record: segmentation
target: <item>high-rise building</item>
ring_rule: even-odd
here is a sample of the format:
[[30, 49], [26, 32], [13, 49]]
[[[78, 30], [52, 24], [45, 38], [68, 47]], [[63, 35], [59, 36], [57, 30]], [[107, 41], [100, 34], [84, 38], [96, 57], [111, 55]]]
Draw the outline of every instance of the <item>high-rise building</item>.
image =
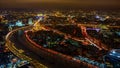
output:
[[31, 25], [33, 24], [33, 22], [32, 18], [29, 18], [28, 20], [28, 24]]
[[22, 21], [18, 20], [15, 25], [18, 26], [23, 26], [23, 25]]

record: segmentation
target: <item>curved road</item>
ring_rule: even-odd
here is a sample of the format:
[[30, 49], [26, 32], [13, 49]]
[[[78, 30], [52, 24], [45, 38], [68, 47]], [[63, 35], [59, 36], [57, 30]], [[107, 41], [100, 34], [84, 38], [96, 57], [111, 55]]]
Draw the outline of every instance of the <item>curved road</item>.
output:
[[[62, 66], [57, 67], [59, 66], [55, 65], [53, 64], [55, 63], [50, 62], [52, 63], [48, 62], [46, 61], [48, 60], [46, 60], [42, 57], [38, 55], [37, 55], [36, 51], [37, 52], [34, 46], [35, 45], [33, 45], [27, 41], [26, 37], [25, 39], [24, 31], [29, 29], [33, 27], [29, 26], [26, 26], [28, 27], [24, 27], [22, 28], [16, 29], [9, 33], [8, 34], [6, 37], [6, 41], [7, 43], [6, 44], [11, 51], [13, 52], [13, 49], [15, 51], [16, 49], [16, 52], [20, 52], [21, 54], [26, 56], [29, 57], [31, 63], [34, 64], [35, 64], [36, 68], [48, 68], [46, 67], [50, 68], [62, 68]], [[9, 43], [11, 42], [15, 44], [12, 44], [15, 46], [11, 46], [13, 45]], [[19, 53], [14, 53], [16, 55]], [[23, 58], [25, 57], [21, 58], [21, 59], [25, 59]], [[45, 65], [42, 65], [43, 63]], [[19, 55], [18, 57], [20, 57]], [[41, 62], [42, 64], [40, 64]]]
[[[35, 56], [33, 55], [34, 53], [32, 53], [32, 51], [31, 51], [29, 49], [24, 46], [28, 44], [23, 44], [22, 42], [19, 41], [23, 39], [20, 39], [20, 37], [18, 37], [18, 35], [22, 36], [23, 33], [21, 32], [21, 35], [19, 34], [20, 33], [19, 31], [22, 31], [26, 29], [28, 29], [31, 28], [31, 26], [23, 27], [22, 28], [19, 28], [12, 31], [8, 33], [8, 34], [6, 35], [6, 45], [10, 51], [21, 59], [29, 61], [31, 64], [33, 64], [35, 68], [48, 68], [37, 61], [36, 61], [36, 59], [33, 59], [33, 56]], [[34, 57], [34, 58], [36, 58], [36, 57]], [[25, 41], [24, 42], [25, 43]], [[22, 38], [22, 37], [21, 38]]]
[[12, 53], [13, 52], [15, 52], [15, 53], [14, 54], [19, 57], [22, 59], [26, 59], [23, 57], [21, 58], [19, 54], [18, 56], [18, 53], [17, 53], [14, 51], [13, 50], [15, 49], [17, 52], [21, 51], [19, 52], [23, 53], [21, 54], [26, 56], [29, 57], [30, 60], [29, 61], [36, 66], [34, 67], [37, 68], [48, 68], [46, 67], [51, 68], [64, 68], [61, 66], [58, 67], [58, 65], [56, 65], [52, 62], [49, 62], [42, 57], [37, 54], [36, 51], [37, 53], [36, 48], [33, 44], [29, 43], [25, 37], [24, 31], [30, 29], [28, 28], [33, 28], [31, 27], [25, 27], [27, 28], [22, 28], [11, 31], [13, 32], [8, 33], [8, 35], [6, 37], [6, 41], [8, 41], [8, 40], [12, 42], [13, 43], [14, 43], [13, 47], [12, 44], [6, 43], [6, 44]]

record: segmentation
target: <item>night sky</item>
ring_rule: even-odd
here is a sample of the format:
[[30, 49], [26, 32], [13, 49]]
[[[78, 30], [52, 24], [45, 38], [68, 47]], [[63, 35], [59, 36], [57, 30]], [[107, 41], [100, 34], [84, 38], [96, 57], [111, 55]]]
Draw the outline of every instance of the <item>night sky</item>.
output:
[[0, 8], [88, 8], [92, 7], [101, 8], [99, 7], [104, 8], [119, 8], [120, 6], [120, 0], [0, 0]]

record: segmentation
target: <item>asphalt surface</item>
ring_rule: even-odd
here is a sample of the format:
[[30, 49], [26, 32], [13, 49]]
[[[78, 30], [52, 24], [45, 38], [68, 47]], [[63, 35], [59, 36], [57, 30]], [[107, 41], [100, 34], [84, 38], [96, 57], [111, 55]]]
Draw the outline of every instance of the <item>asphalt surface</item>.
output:
[[[14, 43], [16, 48], [18, 49], [22, 49], [24, 52], [24, 54], [28, 56], [34, 60], [36, 60], [42, 64], [48, 67], [49, 68], [64, 68], [61, 66], [59, 66], [52, 62], [49, 62], [39, 55], [35, 53], [37, 52], [32, 51], [34, 50], [34, 48], [32, 48], [33, 50], [30, 50], [32, 49], [28, 47], [28, 45], [32, 45], [30, 43], [26, 41], [23, 29], [21, 33], [17, 32], [16, 32], [12, 35], [10, 39], [12, 43], [13, 42]], [[32, 46], [34, 46], [33, 44]], [[19, 29], [19, 31], [20, 31], [20, 30]]]

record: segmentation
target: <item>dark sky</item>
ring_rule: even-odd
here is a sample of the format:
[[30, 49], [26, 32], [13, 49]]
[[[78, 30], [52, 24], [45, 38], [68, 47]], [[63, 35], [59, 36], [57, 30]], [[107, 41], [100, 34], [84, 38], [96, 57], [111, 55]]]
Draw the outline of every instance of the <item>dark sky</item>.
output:
[[119, 8], [120, 6], [120, 0], [0, 0], [0, 8], [88, 8], [92, 7], [101, 8]]

